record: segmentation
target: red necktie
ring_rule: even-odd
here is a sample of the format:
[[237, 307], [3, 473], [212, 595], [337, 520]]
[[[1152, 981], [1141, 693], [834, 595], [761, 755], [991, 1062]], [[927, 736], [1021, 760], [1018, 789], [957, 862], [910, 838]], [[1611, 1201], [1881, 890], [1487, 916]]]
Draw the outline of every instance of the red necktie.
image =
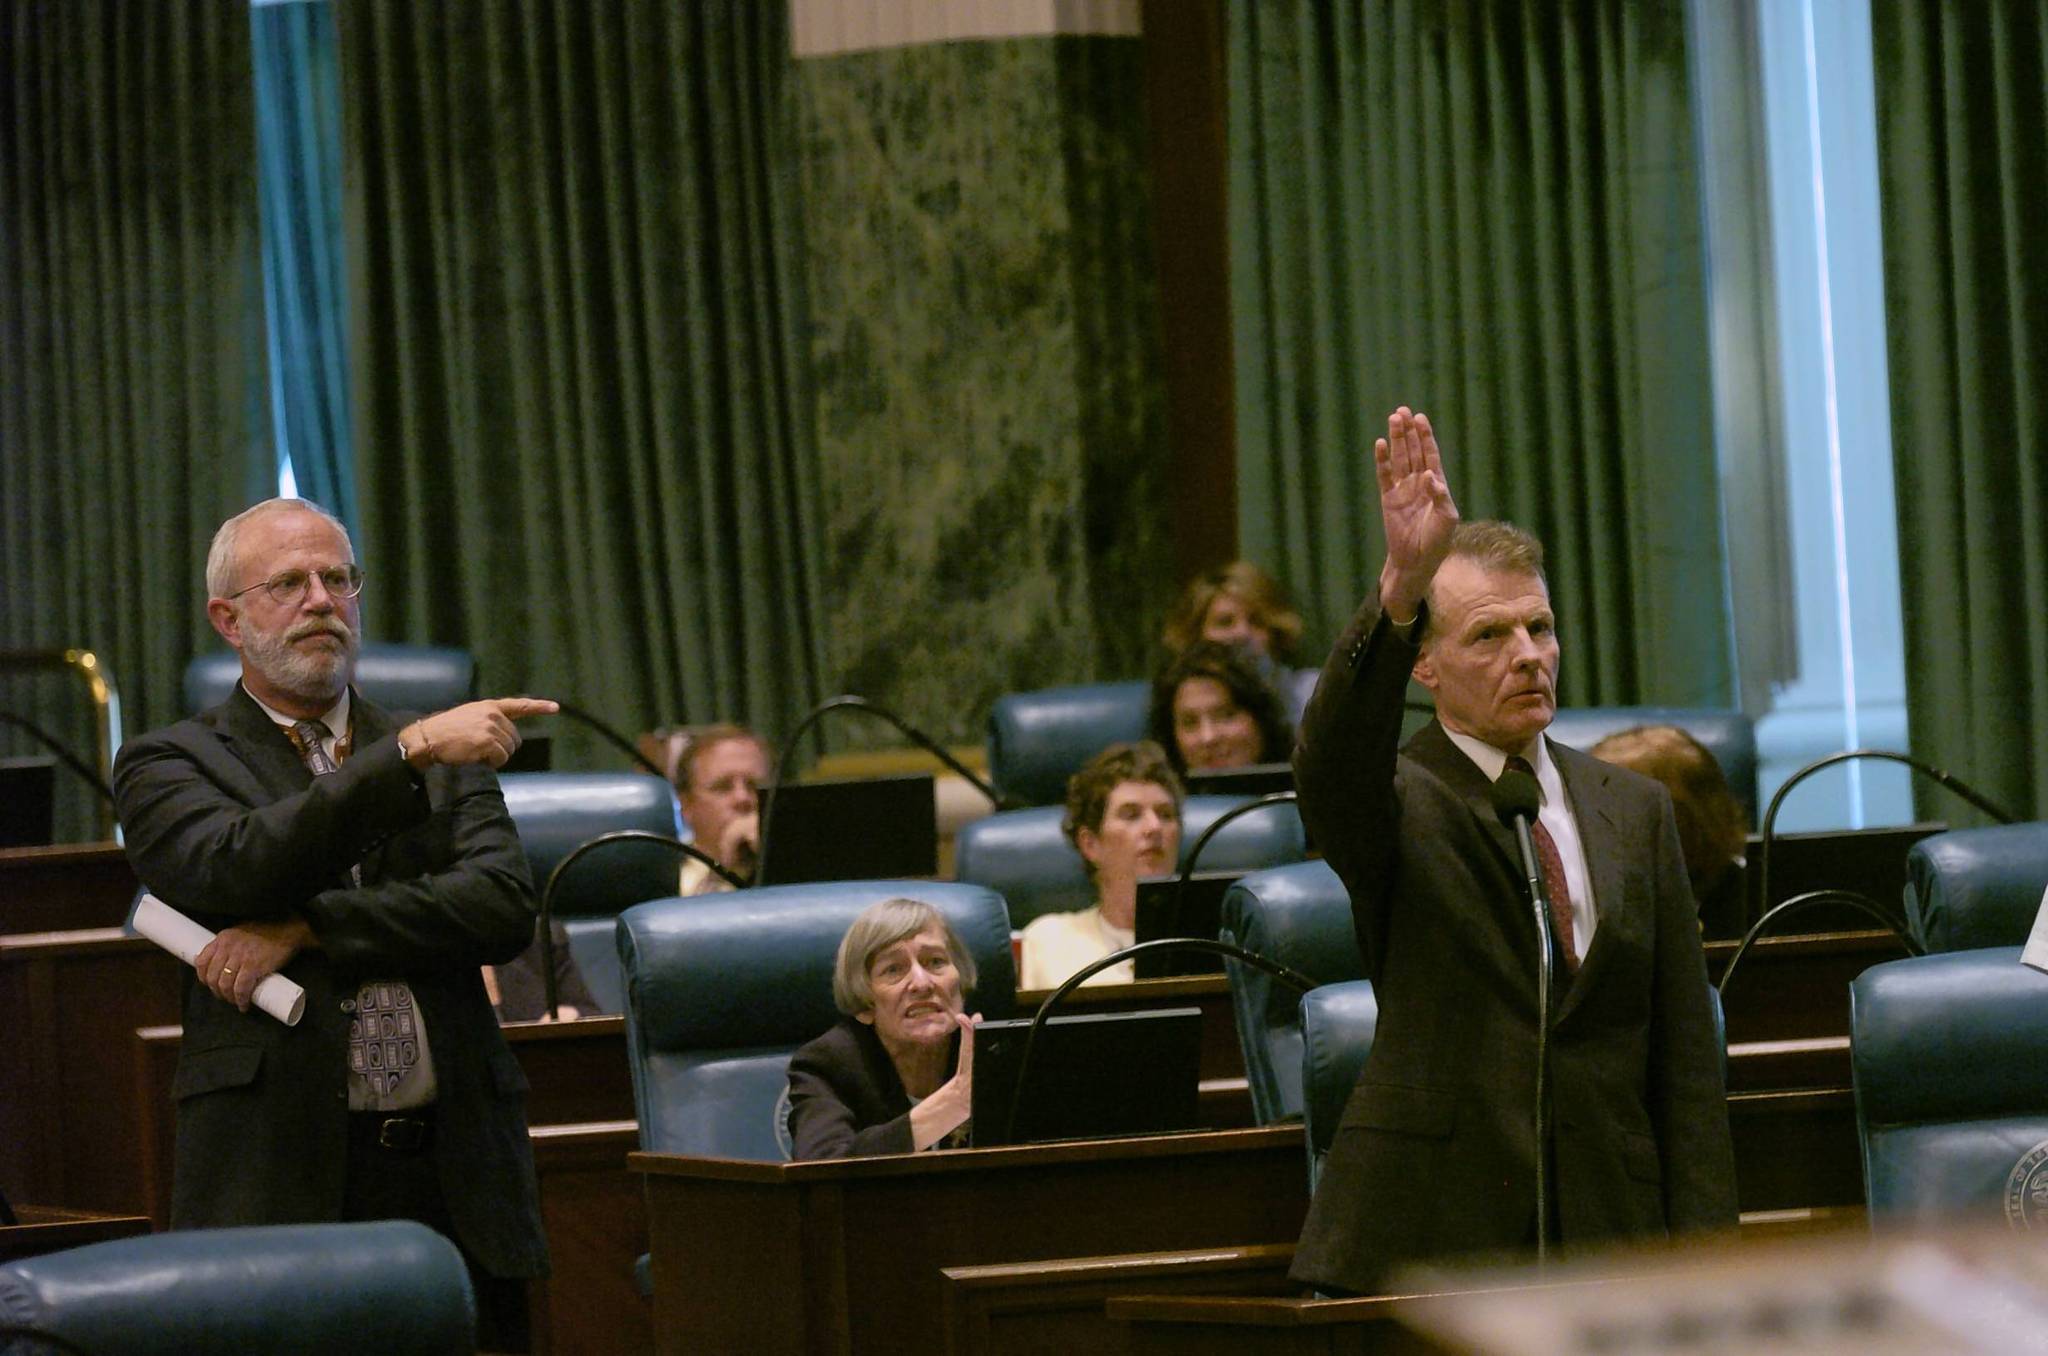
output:
[[[1575, 973], [1580, 963], [1575, 947], [1571, 896], [1560, 853], [1549, 831], [1538, 819], [1531, 821], [1531, 834], [1540, 863], [1551, 916], [1553, 933], [1568, 973]], [[1522, 772], [1534, 779], [1534, 770], [1527, 760], [1517, 756], [1510, 756], [1505, 770]]]

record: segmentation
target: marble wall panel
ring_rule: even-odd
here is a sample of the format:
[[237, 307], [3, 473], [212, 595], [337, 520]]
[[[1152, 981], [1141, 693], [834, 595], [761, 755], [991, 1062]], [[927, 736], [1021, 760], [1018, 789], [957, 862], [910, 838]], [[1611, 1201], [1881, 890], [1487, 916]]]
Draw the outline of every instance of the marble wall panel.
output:
[[1128, 38], [1057, 38], [917, 46], [798, 62], [812, 354], [827, 536], [827, 665], [837, 688], [878, 699], [948, 741], [978, 740], [990, 701], [1005, 690], [1143, 673], [1171, 576], [1164, 506], [1165, 451], [1138, 43]]

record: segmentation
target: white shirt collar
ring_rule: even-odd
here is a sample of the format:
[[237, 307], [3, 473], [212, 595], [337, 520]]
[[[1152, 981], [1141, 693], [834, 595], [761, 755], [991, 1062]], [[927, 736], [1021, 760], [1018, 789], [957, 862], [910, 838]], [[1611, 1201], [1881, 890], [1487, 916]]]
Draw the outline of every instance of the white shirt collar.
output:
[[[1548, 752], [1547, 739], [1539, 734], [1520, 755], [1529, 761], [1534, 772], [1544, 804], [1563, 804], [1563, 790], [1561, 778]], [[1476, 737], [1446, 728], [1445, 732], [1452, 742], [1474, 762], [1489, 781], [1499, 780], [1510, 754]]]
[[[347, 732], [351, 697], [349, 686], [344, 685], [339, 698], [335, 704], [319, 718], [329, 731], [326, 743], [331, 753], [332, 743]], [[252, 700], [277, 724], [288, 729], [299, 723], [299, 718], [290, 716], [268, 705], [249, 693]], [[243, 691], [249, 692], [244, 684]]]

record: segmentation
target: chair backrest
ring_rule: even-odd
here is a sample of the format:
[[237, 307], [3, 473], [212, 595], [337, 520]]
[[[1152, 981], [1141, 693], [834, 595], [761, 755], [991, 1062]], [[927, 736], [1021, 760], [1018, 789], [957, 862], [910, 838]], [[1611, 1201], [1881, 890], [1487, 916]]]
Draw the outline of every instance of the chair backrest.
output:
[[[1083, 861], [1060, 828], [1064, 810], [1054, 805], [996, 813], [963, 826], [954, 838], [954, 878], [990, 887], [1005, 896], [1013, 926], [1020, 928], [1040, 915], [1088, 908], [1095, 899]], [[1282, 803], [1244, 814], [1224, 827], [1204, 848], [1198, 867], [1203, 870], [1249, 870], [1301, 860], [1305, 853], [1304, 831], [1295, 805]], [[1246, 802], [1240, 796], [1189, 796], [1184, 803], [1180, 862], [1184, 865], [1197, 839], [1226, 812]]]
[[1758, 825], [1758, 764], [1753, 721], [1740, 710], [1643, 706], [1560, 708], [1548, 730], [1550, 737], [1569, 747], [1584, 751], [1610, 734], [1643, 725], [1672, 725], [1688, 732], [1714, 755], [1736, 800], [1742, 805], [1752, 826]]
[[847, 928], [867, 906], [900, 895], [926, 901], [942, 911], [974, 957], [979, 978], [968, 1008], [991, 1018], [1010, 1015], [1015, 989], [1009, 921], [1001, 896], [980, 886], [922, 881], [869, 881], [766, 887], [717, 895], [660, 900], [627, 909], [617, 920], [616, 941], [626, 980], [627, 1042], [643, 1147], [651, 1151], [761, 1160], [787, 1156], [779, 1115], [790, 1054], [839, 1020], [832, 998], [832, 972], [837, 947]]
[[[681, 836], [682, 824], [674, 790], [666, 780], [644, 773], [533, 772], [501, 774], [500, 784], [531, 869], [536, 896], [545, 889], [551, 873], [576, 848], [603, 833], [634, 828], [671, 837]], [[578, 859], [562, 876], [552, 900], [553, 913], [561, 920], [579, 969], [603, 1012], [616, 1013], [623, 1009], [623, 981], [613, 940], [613, 918], [627, 906], [676, 894], [683, 859], [673, 851], [654, 844], [628, 842], [599, 848]]]
[[2021, 964], [2016, 946], [1908, 958], [1871, 967], [1851, 984], [1852, 1071], [1867, 1197], [1873, 1228], [1966, 1214], [2009, 1220], [2016, 1228], [2048, 1226], [2048, 976]]
[[[1317, 860], [1250, 873], [1226, 891], [1222, 911], [1221, 939], [1286, 965], [1323, 985], [1363, 978], [1363, 964], [1357, 949], [1347, 891], [1327, 863]], [[1280, 980], [1234, 961], [1226, 961], [1233, 1007], [1255, 1118], [1261, 1125], [1302, 1115], [1305, 1106], [1301, 1077], [1303, 1054], [1299, 994]]]
[[1068, 780], [1087, 760], [1112, 743], [1139, 739], [1145, 736], [1150, 687], [1144, 679], [1054, 687], [1004, 695], [995, 701], [988, 722], [988, 762], [991, 779], [999, 790], [1037, 807], [1062, 803]]
[[[469, 701], [475, 697], [477, 671], [474, 657], [463, 648], [365, 641], [361, 645], [354, 678], [356, 688], [377, 705], [396, 711], [432, 712]], [[240, 678], [240, 658], [233, 650], [198, 655], [189, 662], [184, 675], [183, 692], [187, 712], [196, 714], [226, 700]]]
[[1952, 831], [1923, 838], [1908, 851], [1905, 902], [1909, 929], [1927, 952], [1945, 952], [2024, 944], [2048, 890], [2048, 823], [2031, 823]]
[[1371, 981], [1359, 979], [1325, 985], [1303, 996], [1300, 1003], [1303, 1113], [1310, 1191], [1314, 1190], [1345, 1105], [1362, 1072], [1376, 1032], [1378, 1009]]
[[316, 1356], [350, 1356], [363, 1352], [471, 1353], [475, 1348], [475, 1303], [467, 1270], [455, 1245], [425, 1226], [407, 1220], [177, 1231], [115, 1240], [0, 1264], [0, 1330], [26, 1340], [28, 1350], [234, 1356], [253, 1351], [288, 1351]]

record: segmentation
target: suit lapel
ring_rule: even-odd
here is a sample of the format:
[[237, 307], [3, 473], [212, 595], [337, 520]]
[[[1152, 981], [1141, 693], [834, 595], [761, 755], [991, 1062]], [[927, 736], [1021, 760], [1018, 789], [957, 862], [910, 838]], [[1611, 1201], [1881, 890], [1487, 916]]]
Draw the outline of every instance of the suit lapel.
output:
[[1552, 741], [1548, 749], [1562, 779], [1577, 825], [1592, 887], [1595, 918], [1593, 939], [1579, 971], [1565, 995], [1557, 1017], [1563, 1021], [1604, 970], [1620, 930], [1609, 925], [1621, 918], [1629, 903], [1622, 888], [1620, 826], [1612, 808], [1613, 800], [1607, 767], [1596, 759], [1580, 756]]
[[252, 775], [261, 794], [251, 802], [259, 805], [302, 790], [310, 783], [311, 775], [287, 735], [239, 684], [225, 703], [215, 710], [217, 730], [230, 755]]
[[1403, 751], [1444, 782], [1460, 797], [1500, 856], [1500, 865], [1519, 881], [1522, 875], [1520, 851], [1514, 832], [1501, 822], [1491, 800], [1491, 783], [1477, 765], [1450, 738], [1440, 724], [1433, 721], [1411, 738]]

